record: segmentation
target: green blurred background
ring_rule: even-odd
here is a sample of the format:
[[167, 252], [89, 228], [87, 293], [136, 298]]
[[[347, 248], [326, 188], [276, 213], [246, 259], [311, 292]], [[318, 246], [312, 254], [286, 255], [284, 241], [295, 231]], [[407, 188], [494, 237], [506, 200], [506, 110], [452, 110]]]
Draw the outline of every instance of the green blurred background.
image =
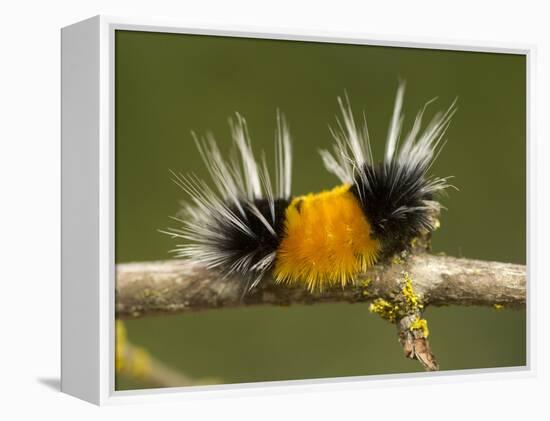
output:
[[[331, 146], [328, 124], [334, 123], [337, 110], [336, 97], [347, 91], [356, 114], [366, 110], [375, 159], [381, 159], [399, 79], [407, 80], [404, 108], [406, 128], [410, 127], [417, 111], [433, 96], [440, 99], [428, 109], [428, 116], [448, 106], [457, 95], [459, 109], [448, 132], [448, 142], [432, 169], [436, 176], [454, 176], [452, 183], [458, 188], [441, 201], [447, 207], [433, 241], [433, 251], [458, 256], [526, 264], [526, 60], [518, 55], [285, 41], [124, 31], [116, 31], [116, 263], [168, 259], [175, 241], [157, 231], [174, 224], [168, 217], [175, 214], [184, 194], [171, 180], [169, 170], [192, 172], [208, 179], [189, 132], [213, 132], [223, 151], [228, 149], [230, 138], [227, 120], [236, 110], [246, 117], [255, 150], [272, 158], [276, 108], [287, 115], [293, 139], [293, 194], [300, 194], [332, 187], [339, 182], [324, 169], [317, 150]], [[147, 348], [155, 357], [193, 377], [215, 377], [227, 383], [298, 379], [422, 371], [419, 363], [404, 359], [393, 326], [369, 313], [367, 305], [327, 304], [323, 305], [216, 310], [193, 314], [126, 321], [130, 341]], [[526, 316], [524, 311], [448, 307], [427, 309], [426, 314], [430, 326], [432, 347], [443, 370], [526, 365]], [[148, 387], [117, 375], [117, 389]]]

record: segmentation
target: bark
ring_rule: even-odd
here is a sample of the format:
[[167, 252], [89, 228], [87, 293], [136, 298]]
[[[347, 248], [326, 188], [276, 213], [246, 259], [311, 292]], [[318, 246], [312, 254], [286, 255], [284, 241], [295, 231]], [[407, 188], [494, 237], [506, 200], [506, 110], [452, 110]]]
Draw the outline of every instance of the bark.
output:
[[269, 280], [259, 287], [243, 295], [242, 285], [237, 278], [222, 278], [215, 272], [188, 261], [176, 260], [142, 263], [117, 264], [116, 289], [116, 317], [121, 319], [190, 312], [203, 310], [251, 305], [275, 305], [308, 304], [332, 302], [365, 302], [380, 298], [394, 300], [399, 293], [403, 278], [403, 273], [407, 272], [413, 281], [414, 289], [424, 305], [478, 305], [485, 306], [524, 307], [526, 300], [526, 268], [522, 265], [474, 260], [425, 253], [411, 256], [404, 262], [378, 265], [359, 276], [354, 285], [312, 293], [303, 288], [278, 285]]

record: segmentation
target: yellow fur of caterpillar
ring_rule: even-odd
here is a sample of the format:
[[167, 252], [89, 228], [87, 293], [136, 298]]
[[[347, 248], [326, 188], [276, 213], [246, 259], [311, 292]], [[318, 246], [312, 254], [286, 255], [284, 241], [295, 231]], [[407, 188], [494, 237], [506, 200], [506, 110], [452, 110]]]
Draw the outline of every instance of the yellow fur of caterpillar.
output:
[[364, 214], [358, 201], [350, 191], [350, 186], [345, 184], [328, 191], [296, 197], [285, 211], [284, 235], [278, 248], [274, 271], [276, 282], [293, 284], [304, 282], [309, 290], [322, 289], [326, 286], [339, 285], [343, 286], [352, 281], [354, 274], [365, 270], [375, 262], [380, 248], [379, 241], [371, 237], [371, 227]]
[[293, 197], [291, 193], [291, 139], [286, 121], [281, 114], [277, 114], [275, 177], [271, 179], [265, 159], [259, 162], [254, 157], [245, 120], [238, 113], [231, 122], [231, 131], [237, 154], [225, 160], [211, 135], [205, 140], [193, 136], [213, 182], [213, 187], [193, 175], [174, 174], [174, 180], [187, 194], [190, 200], [177, 219], [181, 226], [164, 232], [185, 241], [175, 247], [176, 256], [193, 260], [221, 272], [222, 276], [235, 276], [242, 284], [244, 293], [271, 278], [282, 285], [300, 285], [312, 291], [338, 286], [343, 287], [354, 280], [355, 276], [381, 259], [408, 248], [417, 235], [436, 229], [431, 214], [440, 207], [436, 196], [448, 187], [447, 178], [432, 177], [428, 172], [444, 143], [444, 136], [456, 109], [454, 103], [444, 112], [436, 113], [428, 124], [423, 127], [422, 119], [430, 100], [418, 113], [409, 131], [405, 133], [401, 111], [405, 84], [401, 84], [398, 90], [383, 157], [375, 162], [365, 121], [362, 126], [356, 123], [348, 101], [339, 99], [341, 116], [331, 131], [335, 144], [332, 151], [321, 151], [322, 160], [327, 170], [338, 178], [342, 184], [330, 190]]

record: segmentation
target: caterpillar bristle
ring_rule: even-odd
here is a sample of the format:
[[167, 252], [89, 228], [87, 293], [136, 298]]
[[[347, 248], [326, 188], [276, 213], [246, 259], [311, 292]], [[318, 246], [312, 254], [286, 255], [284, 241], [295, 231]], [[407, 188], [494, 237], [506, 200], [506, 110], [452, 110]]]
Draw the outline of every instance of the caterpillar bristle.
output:
[[185, 258], [204, 264], [209, 268], [219, 268], [224, 276], [237, 273], [245, 280], [246, 290], [255, 286], [272, 267], [283, 228], [284, 212], [289, 202], [291, 182], [291, 147], [287, 124], [282, 113], [277, 114], [276, 149], [277, 147], [275, 193], [265, 157], [259, 163], [254, 156], [245, 119], [239, 114], [229, 120], [234, 148], [238, 154], [233, 153], [228, 161], [224, 159], [212, 134], [203, 139], [192, 133], [199, 152], [207, 168], [214, 187], [210, 187], [205, 181], [193, 175], [172, 174], [175, 183], [186, 192], [189, 198], [178, 221], [183, 225], [177, 229], [167, 229], [168, 235], [188, 241], [177, 246], [174, 250], [176, 257]]
[[444, 191], [449, 185], [446, 178], [430, 177], [428, 172], [444, 144], [444, 136], [456, 111], [456, 99], [444, 113], [437, 113], [422, 131], [422, 120], [426, 107], [436, 99], [429, 100], [418, 113], [411, 129], [404, 137], [404, 141], [400, 143], [404, 117], [401, 111], [406, 84], [401, 83], [398, 89], [393, 113], [388, 131], [384, 161], [375, 165], [373, 161], [366, 122], [362, 131], [357, 129], [349, 103], [346, 96], [346, 103], [339, 99], [340, 110], [344, 121], [344, 126], [337, 120], [338, 130], [331, 130], [335, 141], [334, 152], [325, 151], [321, 152], [325, 167], [343, 182], [352, 185], [351, 191], [355, 194], [372, 226], [374, 237], [379, 239], [383, 245], [383, 255], [390, 255], [399, 251], [411, 240], [425, 231], [431, 231], [435, 229], [432, 216], [439, 208], [439, 203], [434, 200], [434, 196]]
[[354, 277], [378, 261], [408, 248], [414, 238], [436, 228], [435, 216], [441, 207], [436, 197], [449, 187], [448, 178], [433, 177], [428, 173], [445, 142], [444, 136], [456, 111], [455, 100], [444, 113], [437, 113], [424, 128], [422, 122], [426, 109], [434, 100], [429, 100], [418, 113], [409, 132], [403, 132], [404, 117], [402, 112], [405, 84], [401, 83], [398, 88], [392, 117], [389, 126], [383, 159], [378, 163], [374, 160], [365, 113], [361, 123], [356, 123], [347, 94], [338, 100], [341, 114], [330, 131], [335, 143], [330, 151], [319, 151], [326, 169], [337, 177], [343, 184], [326, 191], [295, 197], [291, 195], [292, 156], [289, 130], [284, 116], [277, 110], [277, 128], [275, 134], [275, 178], [270, 177], [265, 153], [256, 161], [245, 119], [238, 113], [229, 121], [234, 149], [228, 159], [224, 158], [211, 134], [201, 138], [191, 133], [212, 180], [212, 186], [195, 176], [172, 173], [174, 182], [184, 190], [189, 198], [176, 220], [182, 225], [178, 228], [164, 231], [173, 237], [186, 240], [175, 248], [175, 256], [190, 259], [220, 271], [221, 276], [239, 275], [245, 292], [256, 286], [270, 273], [277, 282], [290, 285], [301, 284], [311, 291], [320, 291], [332, 286], [344, 287], [354, 281]]

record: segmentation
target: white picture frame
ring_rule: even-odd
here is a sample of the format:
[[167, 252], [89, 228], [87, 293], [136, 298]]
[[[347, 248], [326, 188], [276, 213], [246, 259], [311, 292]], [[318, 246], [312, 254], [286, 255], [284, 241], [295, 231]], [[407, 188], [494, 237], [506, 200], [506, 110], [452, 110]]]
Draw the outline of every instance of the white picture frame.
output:
[[[449, 371], [427, 375], [404, 374], [258, 383], [128, 391], [114, 391], [114, 305], [115, 301], [114, 220], [114, 34], [117, 30], [142, 31], [340, 43], [483, 52], [525, 55], [527, 64], [527, 131], [528, 205], [531, 201], [534, 147], [530, 134], [530, 116], [532, 112], [532, 63], [535, 52], [534, 45], [502, 45], [483, 43], [463, 43], [449, 40], [399, 39], [360, 34], [328, 33], [305, 31], [283, 33], [271, 28], [262, 29], [231, 26], [198, 27], [172, 22], [97, 16], [62, 29], [62, 283], [62, 366], [61, 391], [99, 405], [134, 402], [177, 400], [203, 397], [274, 393], [364, 387], [377, 387], [383, 384], [425, 384], [496, 378], [506, 378], [532, 376], [536, 371], [532, 342], [534, 302], [528, 299], [527, 362], [526, 368]], [[530, 271], [533, 266], [530, 250], [532, 245], [531, 226], [534, 207], [528, 206], [527, 226], [528, 240], [528, 297], [533, 295], [535, 286]]]

